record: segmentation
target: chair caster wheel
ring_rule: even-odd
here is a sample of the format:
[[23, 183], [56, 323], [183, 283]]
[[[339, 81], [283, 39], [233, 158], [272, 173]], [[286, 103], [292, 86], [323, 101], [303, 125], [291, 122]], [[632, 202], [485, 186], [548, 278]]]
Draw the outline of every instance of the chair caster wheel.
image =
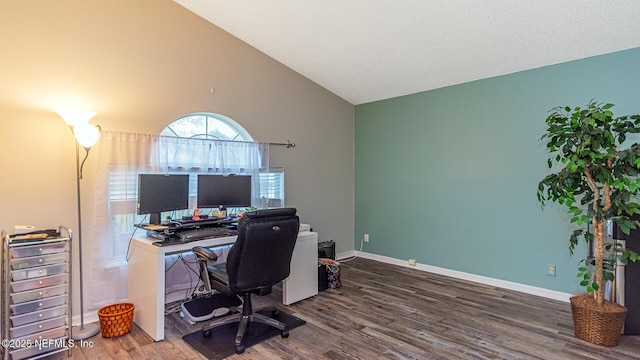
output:
[[281, 310], [276, 309], [272, 310], [271, 314], [273, 319], [278, 319], [280, 315], [280, 311]]
[[203, 330], [202, 333], [204, 337], [210, 337], [212, 335], [212, 331], [210, 330]]
[[285, 330], [281, 331], [281, 337], [283, 338], [287, 338], [289, 336], [289, 332], [288, 330]]
[[243, 345], [237, 345], [236, 344], [235, 349], [236, 354], [242, 354], [244, 352], [245, 348], [245, 346]]

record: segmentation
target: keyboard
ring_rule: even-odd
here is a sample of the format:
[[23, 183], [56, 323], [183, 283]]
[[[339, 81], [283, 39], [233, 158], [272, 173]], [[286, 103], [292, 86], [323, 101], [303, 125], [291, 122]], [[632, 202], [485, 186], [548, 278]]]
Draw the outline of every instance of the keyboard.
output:
[[216, 227], [204, 227], [185, 230], [176, 231], [175, 234], [181, 241], [185, 242], [198, 240], [207, 238], [220, 237], [232, 235], [232, 231], [228, 228], [221, 226]]
[[209, 217], [203, 217], [197, 220], [193, 219], [184, 219], [174, 220], [175, 223], [180, 224], [197, 224], [214, 223], [219, 220], [220, 220], [220, 218], [211, 216], [212, 217], [207, 216]]

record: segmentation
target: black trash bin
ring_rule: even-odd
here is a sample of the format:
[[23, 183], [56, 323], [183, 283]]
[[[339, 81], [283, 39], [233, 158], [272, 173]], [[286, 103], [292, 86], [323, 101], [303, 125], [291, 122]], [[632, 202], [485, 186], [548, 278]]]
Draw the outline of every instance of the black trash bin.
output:
[[335, 243], [332, 239], [328, 241], [318, 242], [318, 258], [328, 258], [334, 260], [336, 259], [335, 248]]

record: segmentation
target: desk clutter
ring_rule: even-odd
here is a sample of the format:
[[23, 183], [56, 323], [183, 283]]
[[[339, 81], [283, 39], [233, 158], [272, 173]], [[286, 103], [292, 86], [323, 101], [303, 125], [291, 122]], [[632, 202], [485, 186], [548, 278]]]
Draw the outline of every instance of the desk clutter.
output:
[[232, 236], [237, 234], [237, 218], [224, 218], [207, 217], [197, 220], [189, 219], [173, 221], [168, 223], [159, 225], [155, 224], [140, 224], [135, 226], [146, 231], [146, 236], [157, 240], [153, 244], [157, 246], [167, 246], [182, 243], [196, 241], [209, 238]]
[[340, 263], [335, 260], [335, 242], [331, 239], [330, 241], [318, 242], [318, 290], [323, 291], [327, 289], [333, 289], [341, 286], [340, 267]]

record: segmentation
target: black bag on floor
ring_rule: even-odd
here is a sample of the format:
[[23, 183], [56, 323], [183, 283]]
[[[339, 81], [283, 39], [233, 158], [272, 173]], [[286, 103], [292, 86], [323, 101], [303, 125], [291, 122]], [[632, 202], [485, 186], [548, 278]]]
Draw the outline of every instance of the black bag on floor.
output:
[[318, 287], [319, 291], [325, 290], [329, 288], [333, 289], [341, 286], [340, 267], [340, 263], [332, 259], [326, 258], [318, 258]]
[[323, 264], [319, 262], [317, 263], [318, 267], [318, 291], [323, 291], [327, 289], [328, 289], [328, 278], [327, 267]]

